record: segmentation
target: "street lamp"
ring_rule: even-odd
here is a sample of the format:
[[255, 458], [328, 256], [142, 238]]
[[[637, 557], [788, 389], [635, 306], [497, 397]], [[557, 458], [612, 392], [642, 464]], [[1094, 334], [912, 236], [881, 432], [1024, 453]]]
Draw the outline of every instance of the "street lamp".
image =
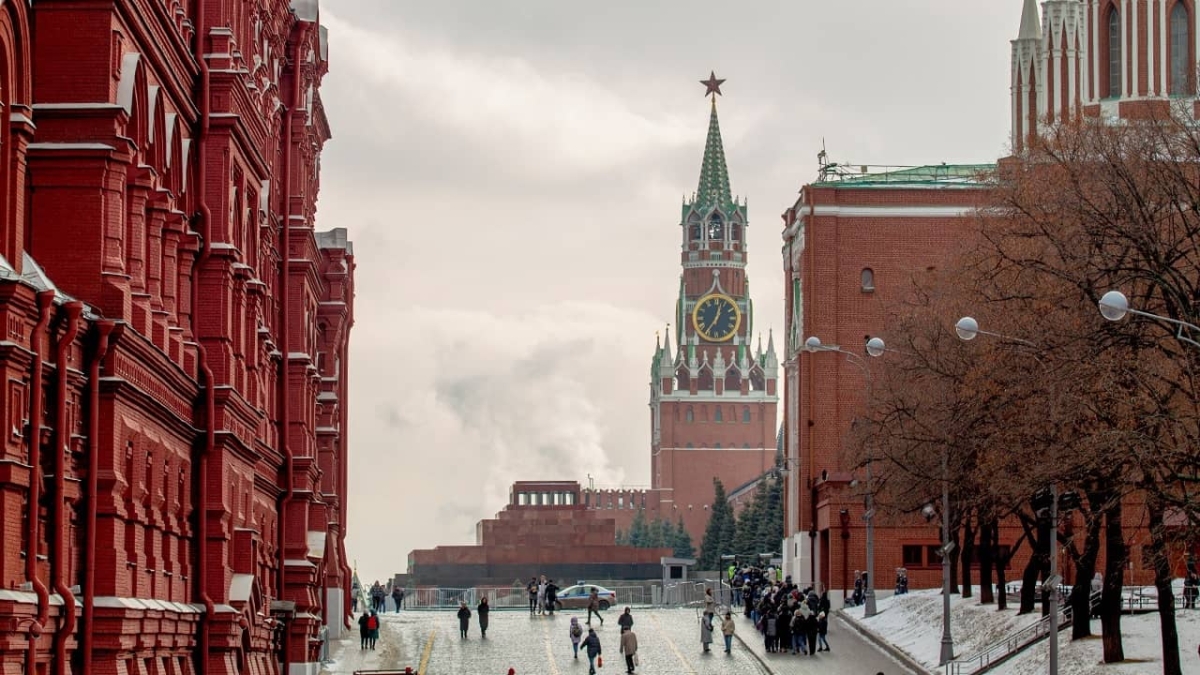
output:
[[1184, 335], [1184, 329], [1200, 332], [1200, 327], [1184, 321], [1131, 308], [1127, 297], [1119, 291], [1113, 290], [1104, 294], [1098, 303], [1100, 312], [1105, 319], [1115, 322], [1121, 320], [1128, 314], [1149, 318], [1177, 326], [1176, 339], [1192, 346], [1200, 348], [1200, 342]]
[[[864, 617], [874, 617], [877, 613], [874, 567], [874, 536], [873, 521], [874, 511], [871, 479], [870, 460], [869, 457], [866, 465], [867, 479], [864, 516], [866, 524], [866, 579], [864, 585]], [[862, 370], [869, 387], [870, 379], [870, 371], [866, 360], [861, 355], [843, 349], [837, 345], [825, 345], [815, 336], [810, 336], [805, 341], [805, 350], [811, 352], [833, 352], [843, 354], [853, 363]], [[872, 357], [880, 357], [886, 350], [885, 342], [880, 337], [871, 337], [865, 344], [865, 352]]]
[[[1058, 675], [1059, 641], [1058, 586], [1062, 579], [1058, 572], [1058, 484], [1052, 480], [1050, 487], [1051, 502], [1049, 507], [1050, 527], [1050, 574], [1043, 584], [1050, 587], [1049, 600], [1049, 675]], [[1033, 347], [1034, 343], [1022, 339], [981, 330], [973, 317], [961, 317], [954, 327], [960, 340], [969, 341], [981, 333]], [[1111, 301], [1107, 309], [1104, 298], [1100, 302], [1101, 312], [1111, 320], [1118, 320], [1127, 311], [1131, 312], [1123, 295], [1114, 291], [1103, 296]], [[944, 591], [945, 595], [944, 610], [946, 614], [942, 649], [943, 663], [946, 662], [946, 644], [949, 639], [949, 573], [948, 555], [944, 559]], [[944, 521], [945, 537], [949, 546], [949, 517], [945, 514]], [[948, 477], [944, 472], [944, 499], [948, 499]], [[1044, 371], [1045, 363], [1035, 354], [1030, 354]], [[946, 459], [943, 455], [943, 470], [945, 473]], [[1109, 298], [1115, 293], [1120, 298]], [[1120, 309], [1122, 301], [1125, 309]]]

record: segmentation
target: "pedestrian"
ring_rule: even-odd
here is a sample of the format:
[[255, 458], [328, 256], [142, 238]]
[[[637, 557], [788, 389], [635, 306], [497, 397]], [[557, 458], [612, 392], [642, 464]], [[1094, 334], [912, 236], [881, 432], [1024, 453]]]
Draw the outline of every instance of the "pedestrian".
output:
[[817, 614], [808, 614], [805, 623], [805, 631], [807, 639], [808, 653], [810, 657], [815, 656], [817, 652], [817, 638], [819, 630], [819, 620]]
[[546, 599], [547, 613], [551, 616], [553, 616], [556, 607], [557, 599], [557, 594], [559, 587], [555, 584], [553, 579], [549, 579], [546, 586]]
[[631, 607], [626, 607], [623, 613], [618, 620], [618, 624], [621, 630], [631, 630], [634, 623], [634, 620], [631, 614]]
[[597, 658], [601, 660], [600, 666], [602, 667], [602, 650], [600, 641], [594, 629], [589, 628], [588, 634], [583, 643], [586, 650], [586, 654], [589, 662], [589, 675], [595, 675], [596, 665]]
[[627, 669], [627, 673], [634, 673], [635, 666], [637, 665], [637, 655], [638, 644], [637, 637], [631, 628], [622, 628], [620, 643], [620, 653], [624, 654]]
[[590, 627], [593, 613], [600, 621], [603, 626], [604, 620], [600, 613], [600, 609], [598, 591], [596, 587], [591, 587], [589, 594], [587, 623]]
[[399, 586], [394, 586], [392, 592], [392, 597], [395, 607], [395, 612], [399, 612], [401, 607], [403, 596], [403, 592]]
[[574, 657], [577, 661], [579, 649], [583, 634], [582, 628], [578, 621], [577, 617], [571, 617], [569, 631], [569, 635], [572, 645]]
[[457, 613], [460, 626], [460, 635], [461, 639], [466, 639], [468, 635], [469, 624], [471, 616], [471, 612], [467, 606], [466, 602], [460, 600], [460, 607]]
[[721, 628], [724, 640], [726, 654], [731, 654], [732, 641], [735, 631], [735, 624], [732, 618], [731, 612], [727, 611], [722, 621]]
[[368, 631], [368, 648], [371, 650], [375, 650], [379, 632], [379, 618], [376, 612], [372, 611], [367, 623]]
[[807, 655], [807, 651], [806, 632], [805, 628], [806, 618], [804, 611], [805, 605], [801, 605], [801, 608], [797, 608], [793, 613], [791, 618], [790, 627], [792, 636], [791, 649], [793, 655], [800, 654]]
[[364, 650], [368, 648], [369, 643], [370, 631], [368, 624], [370, 617], [369, 612], [364, 609], [362, 616], [359, 618], [358, 622], [360, 633], [360, 650]]
[[828, 616], [823, 612], [818, 614], [818, 632], [819, 650], [824, 651], [830, 651], [830, 649], [827, 641], [828, 621]]
[[709, 652], [712, 641], [713, 625], [713, 614], [707, 611], [702, 615], [700, 630], [700, 636], [704, 654]]
[[400, 587], [399, 591], [399, 606], [402, 608], [404, 604], [406, 594], [406, 590], [404, 587]]
[[711, 588], [706, 588], [704, 602], [705, 603], [704, 610], [705, 613], [714, 613], [715, 602]]
[[537, 596], [538, 614], [544, 614], [546, 609], [545, 605], [547, 582], [545, 575], [542, 575], [537, 587]]
[[488, 628], [490, 607], [486, 596], [483, 596], [477, 606], [478, 621], [480, 626], [482, 639], [486, 639], [486, 633]]
[[530, 581], [526, 589], [529, 596], [529, 609], [531, 615], [535, 614], [537, 607], [538, 593], [537, 589], [538, 585], [536, 577], [531, 577]]

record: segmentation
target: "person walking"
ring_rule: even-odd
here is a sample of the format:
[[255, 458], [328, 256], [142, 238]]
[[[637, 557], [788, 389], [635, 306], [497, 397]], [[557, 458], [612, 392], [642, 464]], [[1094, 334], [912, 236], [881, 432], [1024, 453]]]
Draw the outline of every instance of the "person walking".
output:
[[368, 648], [369, 642], [370, 630], [368, 624], [370, 616], [369, 612], [364, 609], [364, 611], [358, 622], [360, 633], [360, 650], [364, 650]]
[[395, 607], [395, 612], [399, 613], [402, 604], [403, 592], [399, 586], [394, 586], [391, 594]]
[[705, 588], [704, 607], [704, 613], [714, 613], [715, 603], [711, 588]]
[[818, 615], [814, 613], [807, 615], [805, 623], [805, 634], [807, 638], [808, 654], [811, 657], [816, 655], [817, 651], [817, 640], [819, 629], [819, 622]]
[[830, 649], [827, 641], [828, 623], [828, 617], [824, 612], [818, 613], [818, 633], [819, 651], [830, 651]]
[[725, 654], [731, 654], [732, 639], [735, 633], [735, 624], [731, 612], [727, 611], [721, 623], [721, 628], [724, 640], [725, 650]]
[[571, 617], [570, 621], [569, 634], [572, 645], [574, 657], [577, 661], [578, 657], [579, 647], [583, 637], [583, 633], [582, 628], [578, 621], [578, 617]]
[[631, 614], [631, 608], [627, 606], [618, 620], [618, 624], [621, 630], [631, 630], [634, 624], [634, 620]]
[[482, 639], [486, 639], [486, 633], [488, 628], [490, 607], [486, 596], [481, 598], [476, 611], [481, 632]]
[[604, 620], [600, 613], [600, 609], [598, 591], [596, 587], [591, 587], [589, 595], [587, 624], [590, 626], [593, 613], [599, 620], [603, 626]]
[[544, 614], [546, 610], [545, 601], [546, 597], [547, 581], [545, 575], [542, 575], [537, 587], [537, 598], [538, 614]]
[[467, 606], [466, 601], [460, 601], [460, 607], [457, 613], [460, 627], [460, 635], [461, 639], [466, 639], [468, 636], [469, 623], [471, 618], [471, 612]]
[[589, 675], [595, 675], [596, 667], [596, 660], [602, 658], [602, 647], [598, 636], [593, 628], [589, 628], [588, 634], [583, 643], [589, 663]]
[[712, 641], [713, 625], [713, 613], [706, 611], [702, 616], [700, 629], [701, 631], [701, 641], [704, 653], [709, 653]]
[[536, 577], [531, 577], [530, 581], [526, 588], [529, 598], [529, 608], [531, 616], [535, 614], [537, 608], [538, 592], [538, 585]]
[[631, 628], [623, 628], [620, 640], [620, 653], [624, 655], [627, 669], [627, 673], [633, 673], [637, 664], [636, 656], [638, 648], [638, 643], [636, 635]]

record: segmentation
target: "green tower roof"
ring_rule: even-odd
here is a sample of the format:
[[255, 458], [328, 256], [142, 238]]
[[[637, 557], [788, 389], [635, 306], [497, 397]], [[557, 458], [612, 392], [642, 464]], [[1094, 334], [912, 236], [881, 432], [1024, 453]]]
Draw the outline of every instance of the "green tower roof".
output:
[[697, 205], [710, 206], [723, 206], [732, 202], [728, 172], [714, 96], [712, 104], [709, 126], [697, 192]]

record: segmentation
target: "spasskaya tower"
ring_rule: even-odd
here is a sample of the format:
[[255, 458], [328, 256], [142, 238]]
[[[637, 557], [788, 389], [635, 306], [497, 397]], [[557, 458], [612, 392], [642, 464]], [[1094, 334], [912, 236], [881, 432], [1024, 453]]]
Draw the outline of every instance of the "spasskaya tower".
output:
[[702, 539], [714, 494], [713, 479], [720, 478], [728, 493], [760, 477], [775, 464], [777, 431], [776, 420], [778, 361], [770, 335], [764, 350], [760, 334], [752, 350], [753, 308], [746, 276], [748, 228], [746, 201], [732, 198], [716, 103], [723, 81], [712, 75], [704, 84], [713, 101], [697, 192], [683, 203], [680, 224], [682, 272], [673, 324], [652, 359], [650, 404], [652, 428], [651, 480], [664, 516], [680, 515], [697, 546]]

